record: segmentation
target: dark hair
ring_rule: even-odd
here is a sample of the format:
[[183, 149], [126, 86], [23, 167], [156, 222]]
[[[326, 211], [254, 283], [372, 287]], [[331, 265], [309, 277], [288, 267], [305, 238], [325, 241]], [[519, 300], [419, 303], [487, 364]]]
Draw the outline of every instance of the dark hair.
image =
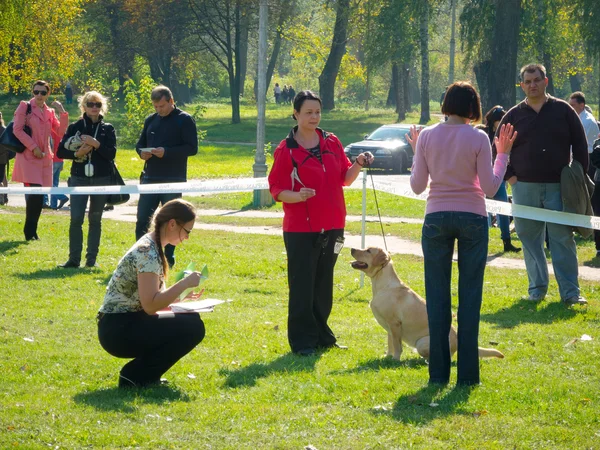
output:
[[485, 129], [486, 132], [492, 141], [495, 134], [493, 127], [495, 122], [501, 121], [506, 113], [505, 109], [500, 105], [496, 105], [487, 112], [484, 117]]
[[48, 94], [50, 93], [51, 89], [49, 83], [43, 80], [38, 80], [34, 82], [32, 86], [32, 90], [38, 85], [46, 87]]
[[523, 80], [525, 72], [526, 73], [534, 73], [537, 71], [539, 71], [542, 78], [546, 78], [546, 71], [545, 67], [541, 64], [530, 64], [523, 66], [520, 71], [520, 78], [522, 82]]
[[479, 95], [473, 86], [469, 83], [465, 81], [460, 81], [454, 83], [448, 87], [442, 106], [442, 113], [446, 115], [455, 115], [477, 121], [481, 119], [481, 105]]
[[585, 96], [582, 92], [578, 91], [573, 93], [572, 93], [569, 98], [571, 99], [575, 99], [576, 100], [578, 104], [586, 104]]
[[152, 90], [151, 95], [151, 100], [155, 102], [159, 101], [163, 98], [165, 98], [165, 100], [169, 101], [174, 98], [173, 97], [171, 90], [166, 86], [162, 85], [158, 85]]
[[[306, 100], [314, 100], [318, 101], [321, 106], [322, 102], [319, 96], [315, 93], [309, 90], [305, 90], [297, 93], [293, 101], [293, 107], [295, 111], [300, 112], [302, 106]], [[294, 120], [297, 120], [294, 114], [293, 116]]]
[[161, 242], [160, 231], [163, 225], [167, 224], [170, 220], [174, 219], [178, 224], [182, 225], [196, 219], [196, 210], [194, 206], [187, 201], [180, 199], [175, 199], [165, 203], [156, 214], [153, 221], [154, 225], [153, 236], [157, 245], [162, 264], [165, 277], [166, 278], [168, 271], [168, 264], [164, 253], [163, 246]]

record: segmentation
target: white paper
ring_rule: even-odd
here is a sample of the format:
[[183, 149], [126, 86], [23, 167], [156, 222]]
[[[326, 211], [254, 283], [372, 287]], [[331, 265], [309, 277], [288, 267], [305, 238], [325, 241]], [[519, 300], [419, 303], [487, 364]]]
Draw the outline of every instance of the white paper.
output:
[[200, 312], [213, 309], [217, 305], [228, 302], [232, 302], [229, 300], [209, 299], [211, 298], [197, 301], [181, 302], [172, 304], [168, 307], [174, 312]]
[[140, 150], [139, 148], [140, 152], [150, 152], [155, 148], [140, 148]]

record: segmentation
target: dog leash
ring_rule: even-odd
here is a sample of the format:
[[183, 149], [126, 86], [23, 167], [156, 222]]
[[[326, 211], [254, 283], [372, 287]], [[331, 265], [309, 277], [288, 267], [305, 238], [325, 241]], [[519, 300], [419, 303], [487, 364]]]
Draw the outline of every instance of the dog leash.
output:
[[381, 231], [382, 237], [384, 242], [385, 250], [389, 253], [383, 227], [380, 211], [378, 204], [378, 201], [372, 173], [369, 163], [365, 161], [365, 165], [367, 169], [367, 176], [371, 175], [370, 176], [372, 183], [372, 187], [378, 215]]

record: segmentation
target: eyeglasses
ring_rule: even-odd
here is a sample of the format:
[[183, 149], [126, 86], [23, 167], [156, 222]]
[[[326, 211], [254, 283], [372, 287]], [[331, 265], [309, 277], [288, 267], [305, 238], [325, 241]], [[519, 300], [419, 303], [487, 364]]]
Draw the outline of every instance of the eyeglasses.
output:
[[33, 90], [33, 94], [36, 95], [40, 95], [45, 96], [49, 93], [48, 92], [47, 90]]
[[92, 107], [101, 108], [102, 106], [102, 102], [86, 102], [86, 106], [89, 108], [94, 108]]
[[183, 225], [180, 225], [182, 229], [186, 232], [188, 236], [191, 234], [192, 230], [190, 229], [191, 230], [186, 229]]

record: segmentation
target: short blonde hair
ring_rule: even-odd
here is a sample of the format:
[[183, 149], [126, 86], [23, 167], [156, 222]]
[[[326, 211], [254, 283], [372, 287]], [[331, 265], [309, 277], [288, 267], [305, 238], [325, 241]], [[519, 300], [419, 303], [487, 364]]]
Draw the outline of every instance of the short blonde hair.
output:
[[88, 101], [101, 101], [102, 105], [100, 112], [103, 116], [107, 114], [108, 108], [108, 99], [98, 92], [96, 91], [88, 91], [78, 98], [78, 104], [83, 116], [85, 112], [85, 106]]

